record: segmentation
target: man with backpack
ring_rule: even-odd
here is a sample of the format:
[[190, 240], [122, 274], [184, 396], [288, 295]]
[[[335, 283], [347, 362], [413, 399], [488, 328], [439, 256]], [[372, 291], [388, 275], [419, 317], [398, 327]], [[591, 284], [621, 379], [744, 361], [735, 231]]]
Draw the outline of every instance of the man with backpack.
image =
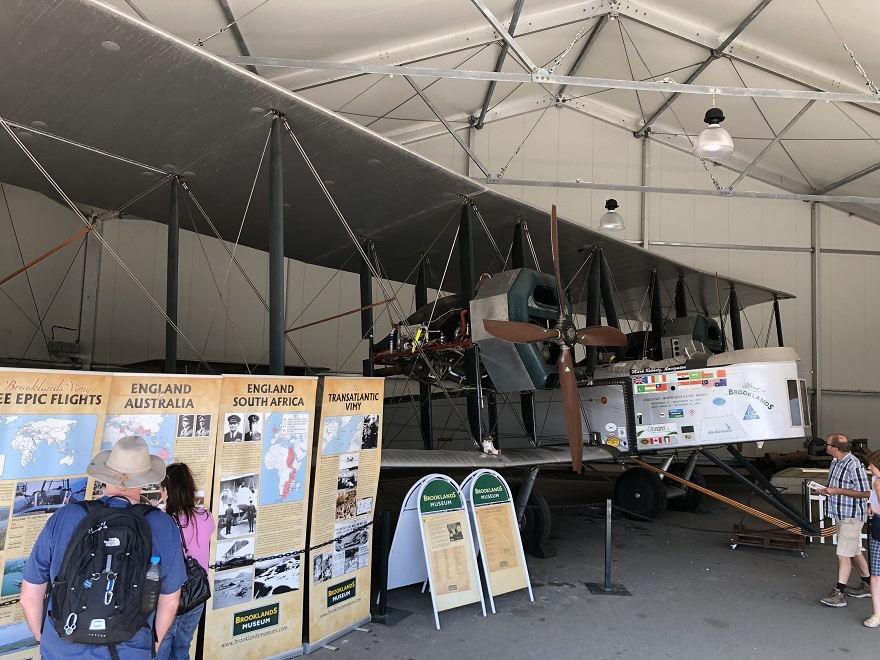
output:
[[[110, 450], [95, 455], [86, 472], [106, 485], [102, 499], [66, 505], [53, 514], [40, 534], [25, 566], [21, 591], [21, 602], [29, 628], [40, 645], [40, 656], [45, 660], [77, 658], [150, 659], [175, 618], [180, 591], [186, 577], [179, 532], [171, 517], [159, 510], [139, 503], [142, 485], [161, 482], [166, 473], [162, 458], [150, 455], [146, 441], [137, 435], [119, 439]], [[44, 597], [49, 590], [50, 596], [44, 621]]]

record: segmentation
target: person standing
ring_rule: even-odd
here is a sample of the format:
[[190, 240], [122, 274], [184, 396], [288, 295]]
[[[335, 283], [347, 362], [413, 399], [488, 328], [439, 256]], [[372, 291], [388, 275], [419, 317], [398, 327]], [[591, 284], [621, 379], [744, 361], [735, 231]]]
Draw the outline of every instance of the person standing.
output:
[[[43, 660], [100, 659], [111, 657], [111, 650], [124, 660], [151, 659], [158, 643], [154, 647], [151, 629], [142, 627], [127, 641], [109, 647], [62, 640], [50, 619], [43, 625], [45, 595], [61, 570], [66, 549], [73, 540], [73, 533], [87, 514], [82, 506], [66, 505], [57, 510], [49, 519], [38, 537], [24, 568], [20, 599], [26, 621], [40, 647], [40, 655]], [[104, 496], [100, 499], [109, 507], [128, 507], [139, 503], [143, 485], [161, 481], [165, 476], [165, 463], [160, 457], [150, 455], [146, 441], [141, 436], [128, 436], [118, 440], [111, 450], [99, 452], [89, 464], [86, 473], [105, 484]], [[163, 640], [176, 614], [181, 589], [186, 577], [179, 532], [171, 518], [160, 510], [153, 510], [145, 517], [150, 529], [152, 540], [151, 555], [160, 558], [161, 585], [155, 614], [149, 620], [159, 643]], [[51, 617], [52, 597], [47, 605]]]
[[[185, 463], [173, 463], [167, 466], [165, 479], [161, 483], [161, 495], [167, 512], [175, 521], [179, 527], [190, 556], [197, 560], [206, 571], [208, 570], [211, 535], [217, 527], [210, 511], [197, 509], [195, 498], [196, 487], [191, 471]], [[205, 608], [204, 603], [189, 611], [176, 617], [170, 627], [156, 655], [156, 660], [189, 660], [193, 637]]]
[[870, 583], [873, 613], [870, 617], [863, 622], [864, 627], [875, 628], [880, 626], [880, 539], [875, 539], [873, 534], [870, 530], [873, 526], [875, 517], [880, 516], [880, 451], [874, 451], [868, 457], [868, 469], [872, 476], [871, 489], [868, 508], [869, 528]]
[[227, 417], [227, 422], [229, 430], [228, 432], [224, 434], [224, 442], [244, 442], [244, 437], [242, 433], [239, 429], [241, 419], [239, 415], [233, 414]]
[[246, 516], [248, 521], [249, 527], [249, 532], [252, 533], [254, 532], [254, 526], [256, 514], [256, 508], [253, 503], [251, 499], [247, 509]]
[[234, 521], [234, 511], [230, 503], [227, 507], [225, 515], [225, 535], [228, 537], [231, 533], [232, 526]]
[[[830, 434], [826, 441], [826, 452], [833, 458], [829, 472], [829, 487], [816, 490], [821, 495], [826, 496], [826, 513], [835, 520], [837, 535], [838, 580], [830, 595], [820, 600], [822, 604], [831, 607], [843, 607], [847, 605], [846, 597], [862, 598], [871, 596], [871, 590], [868, 565], [862, 553], [860, 535], [867, 517], [866, 500], [871, 495], [867, 475], [860, 462], [851, 452], [851, 444], [848, 438], [841, 434]], [[862, 580], [857, 587], [846, 587], [854, 564]]]

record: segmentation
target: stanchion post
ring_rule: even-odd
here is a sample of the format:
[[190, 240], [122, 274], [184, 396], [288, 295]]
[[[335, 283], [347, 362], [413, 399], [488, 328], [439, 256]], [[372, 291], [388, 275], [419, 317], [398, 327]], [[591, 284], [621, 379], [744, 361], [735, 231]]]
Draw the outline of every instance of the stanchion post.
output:
[[593, 595], [607, 595], [628, 596], [632, 595], [627, 588], [620, 584], [613, 584], [611, 581], [611, 566], [612, 562], [611, 549], [611, 533], [612, 511], [612, 500], [607, 498], [605, 510], [605, 554], [604, 583], [585, 583], [585, 585]]
[[391, 547], [391, 511], [383, 510], [379, 515], [380, 535], [378, 589], [378, 597], [376, 606], [371, 609], [371, 621], [392, 627], [412, 613], [409, 611], [388, 607], [387, 601], [390, 551]]

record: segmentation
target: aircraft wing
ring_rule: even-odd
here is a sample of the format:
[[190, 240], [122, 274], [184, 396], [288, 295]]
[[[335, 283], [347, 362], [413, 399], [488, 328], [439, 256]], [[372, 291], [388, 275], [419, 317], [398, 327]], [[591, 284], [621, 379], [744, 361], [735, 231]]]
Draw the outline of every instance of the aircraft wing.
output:
[[[483, 468], [497, 470], [538, 466], [571, 464], [571, 451], [567, 444], [534, 448], [520, 448], [505, 450], [499, 455], [488, 455], [478, 451], [450, 450], [439, 450], [429, 451], [405, 449], [382, 449], [382, 469], [400, 469], [413, 468], [446, 470]], [[583, 457], [585, 462], [610, 461], [612, 458], [608, 451], [597, 447], [585, 446]]]
[[[521, 202], [435, 164], [358, 125], [207, 52], [93, 0], [3, 0], [0, 9], [0, 116], [26, 128], [15, 128], [28, 148], [74, 202], [101, 209], [116, 209], [162, 179], [139, 164], [181, 173], [223, 239], [235, 242], [269, 132], [269, 109], [283, 113], [355, 233], [373, 238], [389, 279], [403, 281], [443, 227], [448, 227], [429, 255], [435, 263], [444, 263], [452, 242], [463, 195], [473, 199], [502, 250], [507, 250], [517, 217], [527, 220], [541, 267], [550, 270], [549, 211]], [[572, 277], [586, 258], [577, 248], [602, 242], [621, 298], [621, 311], [632, 319], [642, 306], [650, 270], [656, 267], [671, 292], [678, 276], [684, 276], [696, 305], [690, 311], [715, 313], [733, 283], [743, 307], [793, 295], [693, 269], [561, 218], [559, 225], [562, 274]], [[286, 255], [303, 262], [358, 272], [359, 264], [350, 240], [291, 140], [285, 134], [283, 144]], [[5, 132], [0, 132], [0, 180], [57, 197], [39, 172]], [[242, 245], [268, 250], [268, 164], [264, 162], [240, 237]], [[168, 214], [169, 192], [165, 185], [126, 209], [127, 214], [164, 222]], [[475, 229], [474, 262], [479, 270], [502, 270], [479, 226]], [[212, 233], [190, 199], [181, 208], [181, 227]], [[91, 151], [34, 132], [38, 129], [91, 147]], [[443, 288], [456, 292], [458, 274], [451, 268]], [[110, 159], [101, 150], [127, 158], [131, 163]]]

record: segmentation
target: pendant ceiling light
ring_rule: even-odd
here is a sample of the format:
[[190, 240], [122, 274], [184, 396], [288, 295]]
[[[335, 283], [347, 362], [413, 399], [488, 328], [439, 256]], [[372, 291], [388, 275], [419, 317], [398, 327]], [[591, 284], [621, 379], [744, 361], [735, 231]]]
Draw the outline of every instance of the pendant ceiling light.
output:
[[716, 160], [729, 155], [735, 150], [732, 138], [726, 129], [722, 128], [721, 124], [725, 118], [721, 109], [713, 106], [706, 113], [704, 120], [709, 126], [701, 132], [697, 139], [692, 153], [696, 156], [705, 159]]
[[625, 225], [621, 216], [616, 210], [619, 206], [617, 201], [613, 198], [608, 198], [605, 203], [606, 212], [601, 216], [598, 229], [606, 231], [621, 231], [625, 229]]

